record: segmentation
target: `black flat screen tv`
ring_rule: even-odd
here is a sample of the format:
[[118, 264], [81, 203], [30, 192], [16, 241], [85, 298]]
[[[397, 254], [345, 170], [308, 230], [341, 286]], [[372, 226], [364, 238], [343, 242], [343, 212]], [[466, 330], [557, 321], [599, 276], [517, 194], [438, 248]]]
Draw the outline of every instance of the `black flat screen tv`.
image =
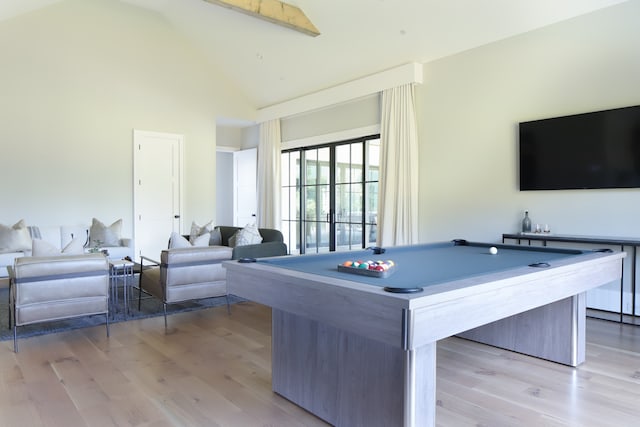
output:
[[600, 189], [605, 188], [640, 188], [640, 105], [622, 108], [519, 123], [519, 164], [520, 190]]

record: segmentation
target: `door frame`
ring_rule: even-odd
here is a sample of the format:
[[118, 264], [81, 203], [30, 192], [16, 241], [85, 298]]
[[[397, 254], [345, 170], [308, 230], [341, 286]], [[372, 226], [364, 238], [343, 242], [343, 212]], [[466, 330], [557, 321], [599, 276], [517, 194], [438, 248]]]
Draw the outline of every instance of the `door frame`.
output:
[[[178, 145], [178, 162], [179, 173], [177, 174], [179, 182], [177, 187], [178, 195], [178, 213], [177, 224], [178, 232], [182, 233], [184, 205], [184, 135], [162, 132], [133, 129], [132, 145], [133, 155], [133, 179], [132, 183], [133, 189], [133, 232], [134, 238], [133, 242], [134, 248], [134, 258], [139, 257], [139, 247], [137, 243], [137, 223], [136, 214], [138, 211], [137, 203], [139, 187], [136, 183], [140, 180], [138, 173], [137, 162], [139, 151], [137, 148], [141, 138], [147, 137], [172, 139], [176, 141]], [[174, 220], [174, 230], [176, 225]]]

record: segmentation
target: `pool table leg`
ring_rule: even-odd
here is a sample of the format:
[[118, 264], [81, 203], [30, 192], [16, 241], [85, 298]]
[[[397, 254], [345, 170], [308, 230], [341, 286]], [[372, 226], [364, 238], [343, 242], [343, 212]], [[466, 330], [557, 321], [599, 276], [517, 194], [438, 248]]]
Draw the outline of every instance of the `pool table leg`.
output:
[[413, 350], [405, 351], [405, 359], [404, 426], [409, 427], [420, 426], [431, 427], [435, 426], [436, 412], [436, 343], [433, 342]]
[[575, 367], [585, 362], [586, 336], [586, 293], [582, 293], [543, 306], [514, 315], [462, 333], [456, 336], [555, 362]]
[[272, 387], [275, 392], [335, 426], [362, 427], [395, 426], [420, 427], [435, 427], [435, 401], [436, 343], [429, 343], [413, 350], [406, 350], [345, 331], [339, 328], [298, 315], [272, 308]]

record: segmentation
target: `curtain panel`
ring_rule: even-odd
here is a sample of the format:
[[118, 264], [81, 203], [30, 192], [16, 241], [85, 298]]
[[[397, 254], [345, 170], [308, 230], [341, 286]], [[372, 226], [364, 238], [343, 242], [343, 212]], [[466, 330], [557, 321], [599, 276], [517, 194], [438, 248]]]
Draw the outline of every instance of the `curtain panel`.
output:
[[418, 143], [415, 105], [414, 84], [408, 84], [383, 91], [381, 102], [381, 155], [377, 245], [382, 246], [392, 246], [418, 243]]
[[281, 229], [280, 201], [281, 187], [281, 140], [280, 119], [275, 119], [259, 124], [258, 167], [257, 197], [258, 207], [258, 212], [257, 225], [262, 228], [268, 228]]

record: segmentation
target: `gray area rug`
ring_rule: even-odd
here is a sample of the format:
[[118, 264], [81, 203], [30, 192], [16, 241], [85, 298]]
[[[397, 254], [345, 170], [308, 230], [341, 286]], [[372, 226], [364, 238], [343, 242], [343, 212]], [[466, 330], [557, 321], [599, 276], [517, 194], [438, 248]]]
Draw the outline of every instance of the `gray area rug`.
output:
[[[130, 320], [154, 317], [163, 315], [162, 303], [159, 299], [143, 294], [141, 307], [138, 311], [138, 289], [132, 289], [133, 296], [130, 302], [130, 310], [125, 320], [122, 288], [119, 288], [118, 304], [110, 314], [109, 320], [110, 324]], [[24, 338], [105, 324], [105, 315], [95, 315], [57, 321], [22, 326], [18, 328], [18, 338]], [[172, 304], [167, 306], [168, 315], [226, 305], [226, 297], [218, 297], [195, 300], [178, 304]], [[8, 289], [3, 287], [0, 291], [0, 341], [13, 339], [13, 330], [9, 328], [8, 317], [9, 313], [8, 298]], [[247, 301], [234, 295], [229, 295], [229, 304]]]

